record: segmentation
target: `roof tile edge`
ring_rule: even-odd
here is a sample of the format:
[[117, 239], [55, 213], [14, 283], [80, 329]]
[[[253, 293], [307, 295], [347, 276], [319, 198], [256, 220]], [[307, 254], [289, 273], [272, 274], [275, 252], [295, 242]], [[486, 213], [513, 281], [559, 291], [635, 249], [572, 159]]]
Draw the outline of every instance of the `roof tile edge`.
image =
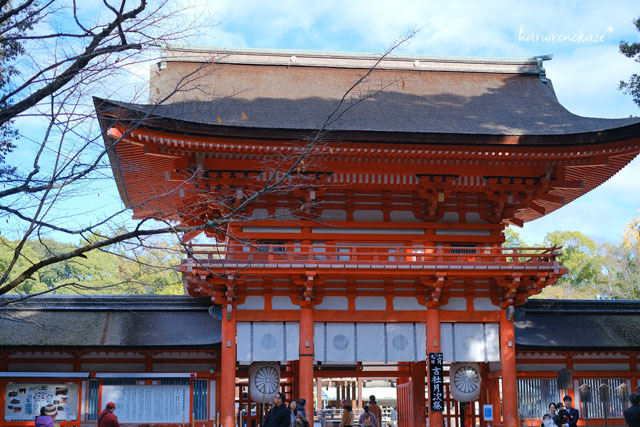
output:
[[[380, 59], [380, 55], [367, 53], [323, 52], [284, 50], [238, 49], [183, 47], [167, 46], [162, 49], [161, 68], [168, 62], [208, 62], [226, 64], [261, 65], [296, 67], [319, 67], [368, 69], [374, 66]], [[552, 59], [552, 55], [544, 55], [527, 58], [501, 58], [404, 55], [390, 55], [383, 58], [377, 66], [378, 69], [422, 71], [444, 71], [522, 74], [544, 74], [543, 62]]]

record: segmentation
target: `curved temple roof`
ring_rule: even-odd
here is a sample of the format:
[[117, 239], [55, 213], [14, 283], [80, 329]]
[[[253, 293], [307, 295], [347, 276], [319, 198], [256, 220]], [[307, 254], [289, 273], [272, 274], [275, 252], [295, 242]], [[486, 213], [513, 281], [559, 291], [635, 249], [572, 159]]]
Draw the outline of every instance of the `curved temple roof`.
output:
[[[448, 165], [460, 165], [466, 183], [516, 177], [526, 180], [551, 179], [528, 203], [510, 207], [518, 212], [505, 218], [517, 224], [539, 218], [597, 187], [620, 170], [640, 152], [640, 117], [617, 119], [590, 118], [573, 115], [560, 104], [541, 64], [549, 57], [511, 59], [410, 57], [387, 56], [379, 61], [373, 55], [241, 50], [168, 50], [162, 61], [151, 69], [151, 104], [133, 104], [95, 98], [96, 109], [109, 147], [126, 128], [131, 132], [109, 153], [122, 198], [141, 218], [154, 212], [168, 217], [183, 209], [167, 196], [179, 187], [173, 172], [189, 170], [187, 163], [198, 157], [213, 170], [231, 168], [231, 159], [251, 159], [255, 163], [238, 168], [260, 169], [255, 159], [290, 146], [304, 143], [324, 129], [321, 140], [342, 156], [331, 172], [342, 171], [347, 163], [365, 157], [374, 166], [381, 155], [395, 167], [413, 175], [451, 173]], [[408, 155], [417, 162], [403, 162]], [[116, 125], [117, 133], [108, 132]]]
[[[120, 115], [162, 119], [163, 127], [198, 133], [243, 136], [300, 137], [323, 126], [328, 117], [332, 118], [327, 129], [332, 131], [331, 139], [443, 142], [457, 142], [462, 139], [466, 143], [500, 142], [500, 137], [517, 136], [520, 143], [570, 143], [611, 140], [640, 135], [640, 118], [609, 119], [582, 117], [571, 113], [558, 102], [551, 83], [545, 76], [542, 61], [551, 57], [505, 59], [387, 56], [377, 66], [372, 55], [241, 50], [227, 51], [169, 50], [160, 64], [152, 71], [150, 104], [130, 104], [113, 101], [97, 103], [100, 113], [108, 115], [114, 106]], [[376, 69], [366, 75], [374, 64]]]

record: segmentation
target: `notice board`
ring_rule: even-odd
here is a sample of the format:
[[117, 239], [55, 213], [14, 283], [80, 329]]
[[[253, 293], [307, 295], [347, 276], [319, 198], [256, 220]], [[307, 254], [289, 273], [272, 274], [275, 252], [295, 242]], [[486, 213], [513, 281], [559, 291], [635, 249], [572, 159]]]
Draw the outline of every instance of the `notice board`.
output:
[[115, 412], [120, 423], [184, 423], [189, 422], [190, 394], [190, 385], [152, 385], [102, 385], [102, 410], [108, 402], [114, 402], [116, 406]]
[[33, 421], [37, 415], [40, 415], [40, 409], [49, 404], [54, 404], [57, 408], [57, 421], [73, 421], [77, 420], [78, 400], [78, 392], [79, 388], [78, 384], [45, 384], [34, 384], [8, 383], [6, 385], [4, 415], [4, 421]]

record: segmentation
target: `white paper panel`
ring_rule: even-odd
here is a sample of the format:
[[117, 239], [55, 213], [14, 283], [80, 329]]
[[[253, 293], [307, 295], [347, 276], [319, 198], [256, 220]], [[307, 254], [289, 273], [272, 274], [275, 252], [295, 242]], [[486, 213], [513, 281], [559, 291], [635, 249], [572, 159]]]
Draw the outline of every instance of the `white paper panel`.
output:
[[441, 345], [445, 361], [452, 362], [492, 362], [500, 360], [499, 339], [499, 325], [495, 323], [441, 323]]
[[385, 347], [381, 344], [384, 342], [381, 337], [384, 337], [384, 323], [359, 323], [357, 326], [357, 353], [358, 361], [369, 362], [385, 362]]

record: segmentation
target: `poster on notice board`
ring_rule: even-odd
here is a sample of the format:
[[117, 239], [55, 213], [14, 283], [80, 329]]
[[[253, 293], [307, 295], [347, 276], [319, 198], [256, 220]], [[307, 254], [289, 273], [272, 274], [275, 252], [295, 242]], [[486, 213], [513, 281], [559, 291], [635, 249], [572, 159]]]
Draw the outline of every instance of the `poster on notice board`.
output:
[[78, 384], [7, 384], [5, 398], [4, 421], [33, 421], [36, 416], [40, 414], [40, 409], [49, 404], [54, 404], [57, 408], [56, 421], [73, 421], [77, 420], [78, 401]]
[[114, 402], [116, 406], [116, 414], [120, 423], [188, 423], [190, 419], [189, 411], [190, 405], [190, 385], [102, 385], [102, 409], [109, 402]]

